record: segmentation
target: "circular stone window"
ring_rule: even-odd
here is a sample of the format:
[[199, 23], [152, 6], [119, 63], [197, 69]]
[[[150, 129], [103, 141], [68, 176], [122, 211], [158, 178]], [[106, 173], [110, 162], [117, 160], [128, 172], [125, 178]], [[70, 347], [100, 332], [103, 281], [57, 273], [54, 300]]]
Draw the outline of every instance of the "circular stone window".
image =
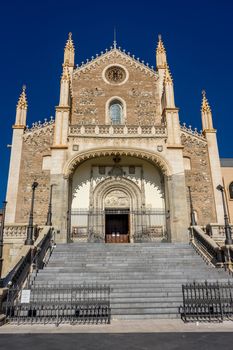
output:
[[112, 66], [108, 68], [107, 68], [105, 72], [105, 78], [109, 83], [114, 84], [120, 84], [124, 83], [127, 77], [126, 71], [121, 67], [119, 66]]

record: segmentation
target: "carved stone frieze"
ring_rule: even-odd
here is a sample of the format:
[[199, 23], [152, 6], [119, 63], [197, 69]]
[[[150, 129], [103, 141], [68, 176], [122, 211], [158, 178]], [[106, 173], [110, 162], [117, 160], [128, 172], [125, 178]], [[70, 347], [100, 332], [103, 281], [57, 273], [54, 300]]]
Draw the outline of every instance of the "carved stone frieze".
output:
[[39, 224], [45, 224], [48, 207], [50, 176], [50, 172], [47, 170], [42, 170], [43, 155], [48, 155], [51, 146], [53, 142], [54, 125], [48, 125], [44, 127], [39, 128], [27, 133], [23, 136], [22, 159], [21, 158], [20, 173], [18, 195], [16, 213], [16, 222], [27, 222], [29, 214], [31, 202], [31, 184], [36, 180], [39, 184], [35, 193], [35, 207], [34, 220]]
[[[210, 222], [215, 222], [216, 216], [214, 205], [213, 188], [211, 175], [208, 154], [207, 143], [204, 139], [200, 139], [198, 135], [191, 135], [188, 133], [181, 133], [181, 140], [183, 147], [184, 145], [183, 153], [184, 157], [190, 158], [191, 166], [191, 170], [185, 170], [186, 185], [191, 187], [192, 197], [194, 209], [197, 213], [197, 218], [198, 224], [204, 225]], [[187, 192], [187, 201], [189, 202], [188, 190]]]

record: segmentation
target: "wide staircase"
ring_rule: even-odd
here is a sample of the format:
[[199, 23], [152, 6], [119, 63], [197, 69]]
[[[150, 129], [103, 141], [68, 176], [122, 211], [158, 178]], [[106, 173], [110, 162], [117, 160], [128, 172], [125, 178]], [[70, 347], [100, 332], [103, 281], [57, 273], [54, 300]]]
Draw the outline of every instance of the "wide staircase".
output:
[[39, 272], [35, 280], [35, 285], [60, 283], [65, 284], [90, 284], [94, 283], [111, 285], [111, 311], [113, 319], [148, 318], [174, 318], [179, 317], [179, 308], [182, 304], [182, 284], [195, 281], [228, 282], [228, 275], [223, 270], [207, 265], [189, 244], [164, 243], [154, 244], [149, 243], [123, 244], [99, 244], [73, 243], [71, 244], [58, 244], [54, 251], [47, 266]]

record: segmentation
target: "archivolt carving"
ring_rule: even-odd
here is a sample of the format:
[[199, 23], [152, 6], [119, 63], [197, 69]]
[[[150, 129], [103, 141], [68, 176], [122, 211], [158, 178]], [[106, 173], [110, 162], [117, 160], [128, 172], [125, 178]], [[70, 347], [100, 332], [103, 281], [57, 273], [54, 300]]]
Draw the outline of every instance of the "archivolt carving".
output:
[[154, 164], [161, 170], [163, 174], [168, 176], [172, 174], [171, 169], [169, 165], [166, 160], [159, 155], [154, 153], [138, 149], [130, 149], [119, 149], [118, 150], [112, 149], [95, 149], [84, 152], [80, 152], [67, 162], [64, 168], [63, 175], [64, 173], [64, 178], [68, 178], [72, 174], [79, 164], [87, 160], [98, 157], [109, 156], [129, 156], [138, 158], [146, 160]]
[[[107, 207], [116, 207], [119, 203], [119, 207], [127, 207], [127, 205], [131, 207], [131, 209], [140, 209], [142, 204], [141, 200], [142, 196], [141, 191], [138, 186], [129, 179], [121, 178], [114, 178], [110, 177], [100, 182], [96, 187], [93, 194], [93, 201], [92, 206], [96, 209], [104, 209], [103, 206], [104, 204]], [[118, 203], [114, 203], [111, 205], [114, 196], [118, 198]], [[110, 199], [110, 202], [107, 201]]]

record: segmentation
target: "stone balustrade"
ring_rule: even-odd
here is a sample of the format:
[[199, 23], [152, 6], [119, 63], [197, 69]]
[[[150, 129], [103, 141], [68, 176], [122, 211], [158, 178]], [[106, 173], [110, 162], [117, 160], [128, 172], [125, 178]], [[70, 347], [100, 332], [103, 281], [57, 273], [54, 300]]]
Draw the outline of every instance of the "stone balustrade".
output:
[[150, 137], [154, 136], [159, 137], [166, 137], [166, 129], [164, 125], [150, 125], [146, 126], [136, 125], [74, 125], [70, 126], [69, 133], [70, 136], [91, 136], [100, 137], [112, 135], [110, 136], [115, 137], [131, 137], [129, 136], [136, 137]]
[[28, 133], [38, 130], [42, 129], [43, 128], [54, 124], [55, 122], [55, 120], [53, 116], [52, 117], [51, 115], [50, 120], [46, 118], [45, 118], [43, 122], [39, 121], [31, 124], [33, 125], [30, 127], [27, 125], [24, 131], [25, 134]]
[[[208, 225], [204, 228], [204, 231], [217, 242], [221, 244], [222, 245], [225, 241], [226, 238], [225, 233], [225, 226], [217, 223], [212, 223]], [[230, 224], [232, 235], [233, 237], [233, 224]]]
[[192, 129], [191, 125], [190, 124], [188, 128], [186, 125], [186, 123], [183, 123], [183, 125], [180, 125], [181, 131], [183, 131], [193, 136], [195, 136], [201, 139], [206, 141], [206, 139], [203, 134], [202, 131], [198, 132], [197, 128]]
[[[4, 243], [11, 243], [18, 242], [16, 243], [24, 242], [26, 238], [27, 234], [27, 230], [28, 224], [12, 224], [10, 225], [5, 225], [4, 228], [4, 235], [3, 240], [4, 238]], [[35, 238], [38, 236], [42, 228], [35, 225], [33, 226], [36, 228], [35, 233], [36, 237], [33, 238]]]
[[17, 240], [25, 240], [26, 238], [27, 224], [12, 224], [10, 225], [5, 225], [4, 230], [4, 244], [6, 241]]

